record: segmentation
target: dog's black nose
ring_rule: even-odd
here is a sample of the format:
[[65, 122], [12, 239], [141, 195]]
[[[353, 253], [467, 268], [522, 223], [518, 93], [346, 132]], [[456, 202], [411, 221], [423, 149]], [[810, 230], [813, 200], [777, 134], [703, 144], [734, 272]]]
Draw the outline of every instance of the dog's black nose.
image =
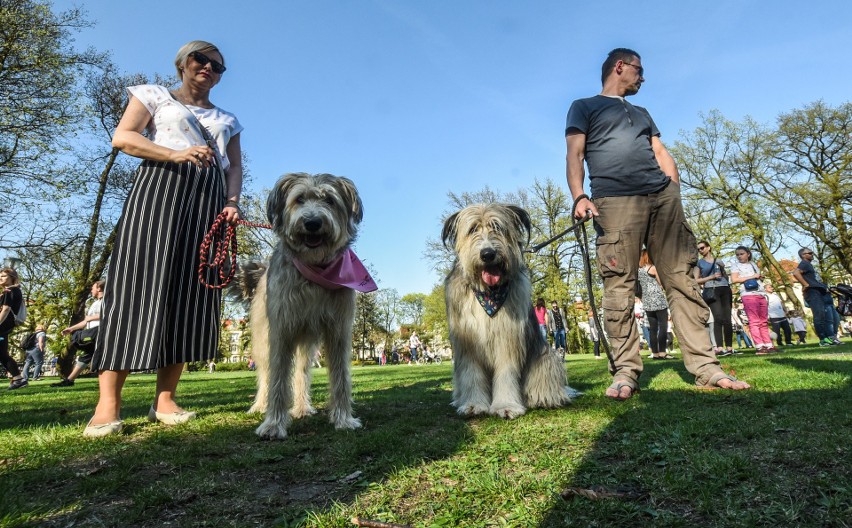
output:
[[315, 232], [319, 230], [322, 226], [322, 221], [318, 218], [312, 218], [304, 220], [304, 225], [307, 231], [311, 232]]
[[490, 263], [495, 259], [496, 255], [496, 251], [491, 248], [485, 248], [480, 251], [480, 257], [483, 262]]

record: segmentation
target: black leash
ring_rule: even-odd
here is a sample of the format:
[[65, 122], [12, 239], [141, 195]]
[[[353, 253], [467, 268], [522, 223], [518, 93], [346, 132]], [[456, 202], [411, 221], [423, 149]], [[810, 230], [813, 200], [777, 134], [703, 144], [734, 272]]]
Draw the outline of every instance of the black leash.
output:
[[[592, 273], [587, 232], [584, 223], [591, 218], [590, 211], [586, 214], [580, 219], [575, 218], [571, 226], [558, 234], [545, 241], [528, 248], [525, 252], [534, 253], [573, 231], [575, 235], [580, 252], [583, 258], [585, 280], [590, 307], [593, 315], [592, 320], [609, 362], [611, 372], [615, 373], [615, 364], [609, 344], [605, 337], [600, 321], [593, 290]], [[578, 202], [583, 199], [589, 199], [588, 195], [582, 194], [575, 199], [571, 210], [572, 218]]]

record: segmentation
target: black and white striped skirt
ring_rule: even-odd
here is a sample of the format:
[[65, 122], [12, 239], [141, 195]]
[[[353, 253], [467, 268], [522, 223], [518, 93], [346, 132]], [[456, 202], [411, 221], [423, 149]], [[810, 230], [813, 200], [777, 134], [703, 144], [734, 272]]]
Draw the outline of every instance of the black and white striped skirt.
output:
[[[218, 343], [221, 291], [203, 286], [198, 280], [199, 248], [206, 233], [224, 206], [224, 184], [215, 167], [200, 169], [190, 163], [177, 164], [165, 162], [143, 161], [138, 169], [120, 220], [105, 286], [102, 319], [92, 367], [99, 370], [150, 370], [178, 363], [207, 360], [215, 356]], [[218, 280], [212, 272], [204, 279], [212, 285]]]

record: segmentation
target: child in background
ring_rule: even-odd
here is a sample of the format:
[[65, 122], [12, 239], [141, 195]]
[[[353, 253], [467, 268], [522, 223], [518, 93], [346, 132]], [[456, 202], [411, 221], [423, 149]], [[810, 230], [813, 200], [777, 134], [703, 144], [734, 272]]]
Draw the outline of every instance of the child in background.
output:
[[787, 312], [788, 320], [793, 330], [798, 336], [798, 340], [797, 344], [805, 344], [806, 332], [806, 325], [800, 313], [794, 309]]

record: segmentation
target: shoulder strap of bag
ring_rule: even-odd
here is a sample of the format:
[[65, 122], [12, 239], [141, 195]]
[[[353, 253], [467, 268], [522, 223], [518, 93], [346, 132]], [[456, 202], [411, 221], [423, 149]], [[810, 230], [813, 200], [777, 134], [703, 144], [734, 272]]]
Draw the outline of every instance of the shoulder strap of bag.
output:
[[709, 272], [705, 275], [702, 270], [701, 277], [704, 278], [708, 277], [713, 273], [713, 269], [714, 269], [716, 265], [717, 259], [714, 257], [713, 263], [711, 265], [709, 269]]
[[223, 186], [225, 185], [227, 181], [224, 172], [222, 158], [215, 139], [209, 131], [200, 121], [194, 113], [185, 105], [181, 102], [169, 91], [169, 94], [176, 103], [183, 107], [192, 118], [193, 123], [204, 139], [208, 147], [212, 149], [216, 158], [217, 170], [222, 178]]

